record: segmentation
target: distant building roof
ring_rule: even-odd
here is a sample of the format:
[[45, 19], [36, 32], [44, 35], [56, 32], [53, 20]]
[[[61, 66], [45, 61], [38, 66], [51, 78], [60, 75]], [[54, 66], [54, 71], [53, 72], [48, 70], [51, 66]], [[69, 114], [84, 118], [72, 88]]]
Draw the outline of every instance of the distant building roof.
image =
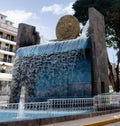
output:
[[3, 16], [5, 19], [7, 16], [0, 13], [0, 16]]

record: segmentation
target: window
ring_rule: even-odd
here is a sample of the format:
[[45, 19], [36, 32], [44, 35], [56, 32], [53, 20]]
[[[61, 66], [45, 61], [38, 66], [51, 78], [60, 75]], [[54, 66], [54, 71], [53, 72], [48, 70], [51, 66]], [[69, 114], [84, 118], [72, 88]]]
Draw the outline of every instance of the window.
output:
[[9, 44], [6, 44], [5, 46], [5, 50], [8, 51], [9, 49]]
[[1, 19], [3, 19], [3, 16], [1, 16]]
[[2, 82], [0, 80], [0, 92], [2, 89]]
[[3, 33], [1, 31], [0, 33], [0, 38], [4, 37], [3, 36]]
[[10, 36], [11, 35], [7, 34], [6, 39], [10, 40]]
[[1, 48], [1, 41], [0, 43], [0, 50]]
[[8, 58], [8, 62], [11, 63], [12, 61], [12, 56], [9, 55]]
[[7, 55], [5, 53], [4, 56], [3, 61], [6, 62], [7, 62]]
[[13, 45], [10, 45], [10, 47], [9, 51], [11, 51], [12, 53], [13, 49]]
[[11, 36], [11, 41], [14, 41], [14, 36]]

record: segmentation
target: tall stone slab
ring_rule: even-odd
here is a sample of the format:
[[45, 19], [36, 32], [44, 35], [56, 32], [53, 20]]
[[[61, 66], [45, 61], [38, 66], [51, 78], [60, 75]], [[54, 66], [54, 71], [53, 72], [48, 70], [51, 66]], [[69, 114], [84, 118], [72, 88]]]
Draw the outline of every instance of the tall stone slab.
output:
[[40, 42], [40, 37], [38, 32], [37, 32], [35, 27], [27, 24], [21, 23], [19, 25], [17, 38], [17, 42], [16, 49], [18, 49], [18, 48], [32, 45], [39, 44]]
[[98, 94], [105, 93], [109, 91], [109, 87], [108, 70], [107, 53], [106, 47], [105, 32], [104, 16], [96, 10], [93, 8], [89, 8], [89, 20], [90, 26], [89, 31], [91, 42], [91, 51], [92, 55], [91, 59], [92, 63], [92, 92], [93, 96]]

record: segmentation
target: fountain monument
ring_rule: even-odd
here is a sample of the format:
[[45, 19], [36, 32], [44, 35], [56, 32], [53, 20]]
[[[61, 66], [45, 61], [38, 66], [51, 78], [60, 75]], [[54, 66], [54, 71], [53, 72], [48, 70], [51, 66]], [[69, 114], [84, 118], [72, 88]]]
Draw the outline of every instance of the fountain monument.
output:
[[[18, 38], [17, 45], [18, 49], [16, 53], [16, 58], [14, 62], [13, 75], [13, 80], [12, 91], [10, 101], [13, 102], [18, 102], [20, 95], [20, 87], [25, 86], [26, 91], [25, 102], [31, 102], [46, 101], [53, 98], [68, 98], [91, 97], [101, 93], [105, 93], [109, 91], [108, 67], [107, 64], [107, 54], [105, 40], [105, 34], [104, 17], [97, 11], [93, 8], [89, 8], [89, 28], [88, 32], [89, 34], [84, 37], [82, 36], [68, 40], [63, 38], [62, 41], [54, 41], [47, 44], [38, 44], [39, 36], [32, 32], [36, 33], [34, 29], [31, 33], [33, 35], [32, 38], [28, 35], [30, 31], [24, 30], [24, 28], [29, 29], [33, 28], [33, 26], [22, 24], [19, 25], [18, 34]], [[73, 28], [72, 23], [69, 24], [69, 28]]]

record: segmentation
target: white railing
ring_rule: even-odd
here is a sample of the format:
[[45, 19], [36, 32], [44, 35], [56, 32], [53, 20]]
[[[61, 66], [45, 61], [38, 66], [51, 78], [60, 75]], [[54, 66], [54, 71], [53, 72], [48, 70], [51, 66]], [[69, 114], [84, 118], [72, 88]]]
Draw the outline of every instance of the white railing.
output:
[[49, 106], [49, 110], [54, 111], [82, 111], [89, 110], [93, 111], [93, 98], [67, 98], [63, 99], [50, 99], [48, 100]]
[[4, 104], [6, 103], [1, 103], [0, 106], [0, 110], [18, 110], [18, 103], [10, 103]]
[[25, 110], [33, 110], [36, 111], [34, 110], [47, 111], [48, 109], [48, 102], [32, 102], [30, 103], [25, 103]]
[[95, 111], [102, 111], [116, 109], [120, 109], [120, 93], [115, 93], [111, 94], [108, 94], [98, 95], [94, 97], [94, 107]]
[[[24, 110], [39, 111], [58, 111], [56, 112], [65, 111], [87, 111], [85, 110], [93, 111], [93, 98], [68, 98], [64, 99], [49, 99], [48, 102], [36, 102], [24, 103]], [[9, 110], [17, 110], [19, 105], [19, 103], [12, 103], [8, 104], [2, 104], [0, 105], [0, 109]]]
[[5, 28], [14, 32], [17, 32], [17, 28], [13, 27], [15, 26], [8, 25], [4, 23], [0, 22], [0, 28]]
[[[67, 112], [78, 111], [76, 112], [83, 111], [88, 111], [90, 112], [111, 110], [114, 109], [120, 109], [120, 93], [116, 93], [112, 94], [108, 94], [98, 95], [92, 98], [72, 98], [56, 99], [50, 99], [46, 102], [34, 102], [24, 103], [24, 110], [38, 111], [42, 111], [57, 112]], [[19, 105], [19, 103], [11, 103], [7, 104], [0, 104], [0, 110], [17, 110]]]

